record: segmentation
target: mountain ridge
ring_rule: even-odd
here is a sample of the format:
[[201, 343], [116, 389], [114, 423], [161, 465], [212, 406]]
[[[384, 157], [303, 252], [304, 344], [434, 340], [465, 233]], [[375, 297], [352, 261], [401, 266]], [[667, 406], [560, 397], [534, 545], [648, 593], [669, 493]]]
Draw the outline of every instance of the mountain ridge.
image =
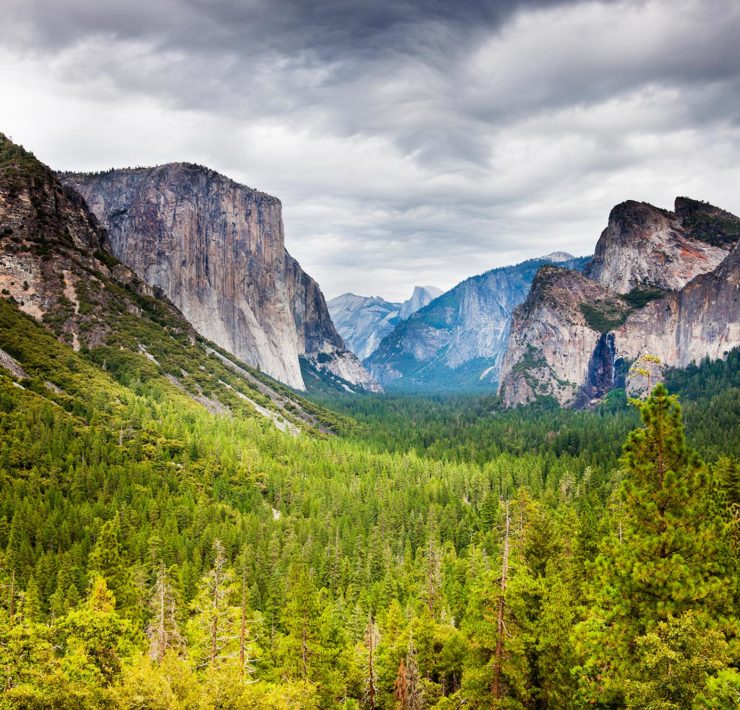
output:
[[340, 334], [349, 348], [363, 361], [372, 354], [386, 335], [400, 322], [406, 319], [440, 295], [443, 291], [433, 286], [415, 286], [410, 298], [402, 302], [391, 302], [377, 296], [362, 296], [351, 293], [344, 293], [330, 300], [327, 304], [331, 316]]

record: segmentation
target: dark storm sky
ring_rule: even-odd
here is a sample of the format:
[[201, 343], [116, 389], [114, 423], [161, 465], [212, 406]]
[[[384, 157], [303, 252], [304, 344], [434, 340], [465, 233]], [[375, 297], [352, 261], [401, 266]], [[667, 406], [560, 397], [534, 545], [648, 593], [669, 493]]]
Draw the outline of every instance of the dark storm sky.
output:
[[160, 0], [4, 0], [0, 6], [0, 128], [57, 169], [95, 169], [186, 160], [202, 163], [283, 199], [287, 247], [320, 282], [328, 298], [345, 291], [403, 299], [417, 282], [447, 288], [470, 274], [558, 249], [589, 254], [613, 204], [632, 197], [671, 207], [674, 195], [686, 194], [740, 213], [740, 3], [735, 0], [512, 1], [463, 2]]

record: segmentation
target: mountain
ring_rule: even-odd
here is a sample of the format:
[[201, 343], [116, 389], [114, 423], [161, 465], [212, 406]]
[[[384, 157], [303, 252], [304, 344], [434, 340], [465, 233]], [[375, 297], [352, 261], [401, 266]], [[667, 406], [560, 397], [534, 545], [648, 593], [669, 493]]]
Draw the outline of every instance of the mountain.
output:
[[586, 270], [586, 275], [619, 293], [627, 293], [638, 287], [651, 287], [666, 290], [679, 289], [697, 275], [713, 270], [726, 257], [729, 244], [725, 239], [709, 240], [694, 226], [698, 219], [715, 220], [732, 219], [732, 215], [709, 205], [679, 197], [673, 213], [642, 202], [628, 201], [616, 206], [611, 212], [607, 227], [598, 240], [593, 259]]
[[345, 349], [344, 343], [334, 327], [320, 289], [285, 249], [280, 200], [239, 184], [205, 167], [177, 162], [153, 168], [124, 169], [92, 174], [60, 174], [63, 183], [79, 192], [107, 231], [106, 248], [157, 292], [166, 295], [198, 332], [241, 360], [298, 390], [306, 389], [300, 360], [312, 370], [352, 389], [374, 389], [378, 387], [353, 354]]
[[346, 293], [332, 299], [327, 304], [332, 320], [347, 346], [363, 361], [375, 351], [383, 338], [401, 321], [406, 319], [442, 293], [441, 289], [431, 286], [416, 286], [411, 297], [402, 303], [389, 302], [379, 297], [367, 297]]
[[412, 315], [442, 294], [442, 290], [432, 286], [415, 286], [411, 297], [402, 303], [400, 306], [399, 318], [401, 321], [406, 320]]
[[[318, 409], [288, 389], [199, 336], [182, 314], [166, 298], [160, 297], [130, 269], [104, 250], [108, 238], [81, 196], [32, 155], [0, 134], [0, 285], [5, 335], [15, 352], [0, 351], [0, 360], [12, 364], [18, 352], [29, 349], [39, 329], [47, 331], [113, 378], [145, 388], [154, 383], [172, 396], [183, 397], [210, 411], [267, 419], [277, 427], [295, 433], [305, 429], [328, 431], [330, 416], [317, 415]], [[30, 385], [64, 406], [69, 382], [49, 380], [29, 371]]]
[[[547, 265], [538, 271], [526, 300], [515, 309], [509, 341], [503, 360], [501, 370], [502, 384], [499, 391], [506, 406], [533, 401], [538, 397], [550, 395], [566, 406], [573, 403], [579, 392], [600, 337], [599, 333], [591, 328], [581, 308], [582, 303], [601, 302], [611, 297], [613, 292], [578, 272]], [[615, 298], [615, 308], [628, 306]]]
[[661, 378], [666, 367], [682, 368], [706, 358], [722, 358], [740, 344], [740, 246], [740, 219], [716, 207], [680, 196], [672, 213], [641, 202], [628, 201], [615, 207], [596, 247], [594, 259], [581, 276], [560, 268], [544, 268], [538, 272], [527, 300], [514, 313], [508, 347], [503, 361], [499, 392], [507, 406], [517, 406], [551, 395], [562, 406], [589, 406], [601, 400], [612, 388], [625, 387], [630, 394], [642, 392]]
[[[496, 382], [507, 340], [512, 312], [526, 297], [537, 270], [551, 260], [545, 257], [498, 269], [467, 279], [439, 297], [400, 324], [382, 341], [377, 349], [365, 362], [372, 373], [384, 386], [407, 389], [466, 389], [487, 387]], [[560, 253], [554, 260], [571, 268], [582, 269], [588, 260]]]

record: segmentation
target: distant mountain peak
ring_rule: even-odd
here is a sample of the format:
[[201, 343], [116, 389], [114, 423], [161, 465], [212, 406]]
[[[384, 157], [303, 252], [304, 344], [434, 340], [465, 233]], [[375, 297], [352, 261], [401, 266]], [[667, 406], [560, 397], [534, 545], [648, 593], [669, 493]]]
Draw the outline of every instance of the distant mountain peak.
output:
[[404, 302], [401, 306], [399, 317], [402, 321], [408, 319], [411, 315], [427, 305], [433, 300], [442, 294], [442, 290], [434, 286], [418, 286], [417, 284], [414, 288], [411, 298]]
[[[519, 264], [497, 268], [467, 279], [438, 297], [407, 320], [400, 323], [383, 340], [365, 363], [378, 380], [389, 386], [409, 390], [443, 390], [467, 388], [490, 388], [497, 380], [501, 359], [508, 337], [511, 314], [515, 307], [525, 299], [537, 271], [543, 264], [554, 260], [542, 258], [528, 260]], [[580, 269], [584, 267], [587, 259], [567, 259], [557, 265]]]
[[555, 263], [560, 263], [574, 260], [576, 257], [569, 253], [564, 251], [554, 251], [540, 258], [543, 260], [546, 260]]
[[376, 349], [384, 337], [390, 333], [398, 323], [406, 320], [412, 315], [438, 297], [443, 292], [435, 286], [422, 286], [416, 285], [413, 290], [412, 296], [402, 303], [390, 302], [378, 296], [360, 296], [350, 293], [345, 293], [330, 300], [327, 305], [335, 326], [349, 348], [362, 360], [368, 358]]

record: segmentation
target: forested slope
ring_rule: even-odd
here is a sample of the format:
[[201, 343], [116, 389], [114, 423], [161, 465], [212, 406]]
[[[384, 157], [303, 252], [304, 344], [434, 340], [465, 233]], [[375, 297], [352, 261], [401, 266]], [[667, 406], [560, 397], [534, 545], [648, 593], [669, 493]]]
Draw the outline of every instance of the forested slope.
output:
[[[612, 465], [627, 419], [606, 429], [602, 446], [549, 449], [567, 423], [542, 412], [502, 420], [515, 446], [499, 445], [479, 463], [467, 454], [449, 462], [406, 452], [383, 452], [370, 440], [280, 432], [266, 419], [211, 412], [153, 370], [114, 367], [62, 345], [10, 303], [0, 303], [0, 347], [6, 353], [0, 387], [0, 527], [2, 602], [0, 629], [0, 683], [5, 707], [378, 707], [540, 707], [635, 706], [642, 697], [683, 709], [704, 695], [719, 707], [731, 707], [736, 687], [736, 541], [731, 526], [738, 501], [737, 463], [722, 457], [709, 469], [684, 451], [675, 405], [661, 393], [644, 413], [648, 433], [634, 436], [621, 470]], [[673, 473], [658, 485], [654, 458], [662, 446], [674, 457]], [[674, 653], [682, 658], [671, 686], [656, 681]], [[668, 496], [672, 502], [657, 533], [651, 517]], [[530, 448], [526, 440], [547, 424], [554, 433]], [[680, 552], [660, 557], [666, 539], [681, 542]], [[606, 419], [584, 413], [582, 422], [597, 431]], [[656, 440], [655, 418], [667, 424]], [[624, 607], [637, 588], [636, 607]], [[503, 570], [508, 579], [501, 606]], [[623, 478], [630, 484], [617, 496]]]

